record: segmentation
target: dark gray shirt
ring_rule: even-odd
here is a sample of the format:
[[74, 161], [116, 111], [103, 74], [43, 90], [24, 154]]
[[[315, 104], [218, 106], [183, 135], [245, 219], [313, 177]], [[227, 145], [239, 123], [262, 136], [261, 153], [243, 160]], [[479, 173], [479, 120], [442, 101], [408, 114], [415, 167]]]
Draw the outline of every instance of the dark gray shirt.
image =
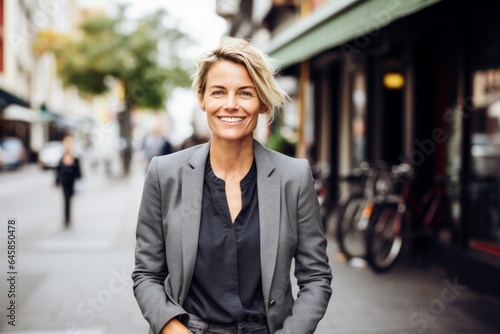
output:
[[242, 207], [233, 224], [230, 214], [225, 191], [225, 182], [213, 173], [209, 160], [207, 159], [203, 192], [201, 219], [197, 257], [191, 287], [183, 307], [187, 312], [198, 316], [209, 322], [221, 324], [228, 324], [241, 320], [245, 320], [254, 323], [265, 323], [265, 309], [261, 282], [259, 217], [257, 187], [257, 169], [254, 161], [250, 170], [240, 183], [242, 195]]

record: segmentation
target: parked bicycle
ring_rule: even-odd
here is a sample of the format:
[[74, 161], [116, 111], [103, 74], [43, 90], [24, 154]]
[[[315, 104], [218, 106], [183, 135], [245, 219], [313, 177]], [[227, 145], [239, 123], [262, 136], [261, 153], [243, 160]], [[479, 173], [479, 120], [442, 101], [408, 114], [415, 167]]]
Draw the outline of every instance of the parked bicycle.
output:
[[457, 238], [451, 215], [450, 202], [447, 193], [445, 178], [441, 176], [437, 176], [434, 183], [421, 198], [417, 197], [414, 187], [414, 171], [407, 163], [393, 167], [392, 172], [396, 179], [394, 191], [376, 204], [368, 226], [366, 242], [367, 251], [366, 259], [371, 268], [377, 272], [387, 271], [396, 263], [410, 237], [414, 241], [418, 239], [426, 241], [439, 229], [449, 229], [453, 238]]
[[327, 231], [328, 218], [332, 212], [331, 203], [330, 185], [331, 179], [330, 180], [331, 173], [330, 164], [327, 162], [320, 162], [312, 166], [312, 171], [315, 182], [315, 188], [320, 206], [320, 213], [322, 221], [324, 231]]
[[360, 168], [353, 170], [344, 180], [349, 182], [351, 186], [356, 185], [359, 190], [353, 192], [344, 200], [339, 201], [336, 212], [336, 239], [340, 250], [347, 258], [356, 257], [366, 257], [366, 233], [373, 210], [374, 204], [378, 201], [378, 197], [389, 191], [392, 181], [385, 162], [380, 161], [374, 167], [365, 162], [361, 164]]

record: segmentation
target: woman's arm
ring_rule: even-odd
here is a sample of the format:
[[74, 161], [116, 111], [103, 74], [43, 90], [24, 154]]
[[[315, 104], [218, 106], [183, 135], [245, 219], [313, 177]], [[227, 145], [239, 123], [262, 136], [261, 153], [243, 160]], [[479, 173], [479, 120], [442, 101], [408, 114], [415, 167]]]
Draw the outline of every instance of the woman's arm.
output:
[[326, 252], [327, 243], [322, 227], [319, 209], [319, 205], [310, 168], [307, 161], [302, 160], [305, 166], [300, 169], [300, 188], [298, 197], [297, 228], [297, 248], [295, 254], [295, 276], [300, 289], [292, 308], [292, 314], [285, 321], [282, 329], [275, 333], [295, 333], [300, 334], [313, 333], [318, 323], [324, 315], [332, 292], [331, 285], [332, 275]]
[[76, 166], [75, 173], [75, 178], [78, 179], [82, 178], [81, 168], [79, 158], [75, 158], [75, 168]]
[[60, 175], [61, 167], [61, 163], [57, 163], [59, 164], [56, 166], [54, 174], [55, 174], [55, 185], [58, 186], [61, 184], [61, 179]]
[[[135, 268], [132, 274], [134, 294], [145, 319], [149, 322], [155, 334], [160, 332], [169, 321], [179, 315], [187, 312], [165, 291], [164, 282], [168, 275], [168, 269], [166, 260], [164, 240], [167, 240], [163, 233], [162, 222], [161, 193], [160, 191], [156, 156], [151, 162], [146, 176], [138, 218], [136, 237]], [[160, 333], [176, 333], [179, 331], [164, 331]]]

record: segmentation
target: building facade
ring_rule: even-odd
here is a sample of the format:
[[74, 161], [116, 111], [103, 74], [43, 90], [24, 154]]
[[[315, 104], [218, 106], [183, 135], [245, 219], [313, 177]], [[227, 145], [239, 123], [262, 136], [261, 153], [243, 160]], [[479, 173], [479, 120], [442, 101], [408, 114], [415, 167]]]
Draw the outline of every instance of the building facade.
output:
[[30, 160], [35, 161], [38, 152], [47, 141], [59, 140], [66, 134], [71, 133], [83, 140], [96, 122], [102, 118], [103, 103], [106, 104], [106, 98], [96, 99], [83, 99], [75, 89], [64, 87], [57, 76], [55, 57], [49, 53], [37, 53], [33, 44], [42, 31], [52, 31], [67, 34], [75, 33], [82, 18], [89, 14], [87, 9], [80, 7], [77, 1], [53, 0], [46, 1], [26, 0], [0, 0], [0, 26], [2, 30], [0, 37], [0, 137], [16, 137], [22, 140], [30, 156]]
[[[285, 76], [292, 76], [297, 81], [296, 108], [297, 156], [307, 157], [313, 162], [326, 161], [331, 164], [333, 176], [331, 187], [337, 198], [341, 195], [338, 176], [344, 175], [364, 161], [373, 163], [382, 160], [390, 164], [407, 163], [413, 167], [418, 178], [416, 191], [420, 197], [439, 179], [446, 179], [455, 232], [445, 233], [436, 245], [440, 250], [434, 257], [444, 259], [451, 270], [469, 269], [461, 274], [467, 280], [477, 279], [469, 268], [487, 268], [498, 275], [500, 252], [500, 202], [499, 198], [500, 162], [499, 94], [500, 42], [496, 36], [500, 30], [499, 20], [500, 6], [497, 1], [403, 0], [333, 0], [329, 1], [252, 1], [255, 8], [271, 8], [251, 21], [254, 35], [243, 29], [232, 30], [236, 37], [254, 38], [265, 51], [280, 62]], [[500, 292], [496, 284], [485, 278], [475, 286], [488, 286], [489, 291]], [[254, 9], [245, 17], [254, 17], [260, 10]]]

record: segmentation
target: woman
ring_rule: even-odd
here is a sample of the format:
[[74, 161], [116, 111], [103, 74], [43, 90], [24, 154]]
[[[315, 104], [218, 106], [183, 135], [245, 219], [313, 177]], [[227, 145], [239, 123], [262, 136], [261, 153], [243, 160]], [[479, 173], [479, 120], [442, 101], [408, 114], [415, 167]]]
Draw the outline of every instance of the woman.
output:
[[56, 185], [61, 185], [62, 187], [64, 198], [64, 225], [67, 229], [70, 224], [71, 213], [70, 215], [71, 200], [74, 192], [75, 183], [77, 179], [81, 178], [81, 173], [79, 161], [80, 160], [73, 155], [73, 138], [70, 136], [65, 136], [62, 141], [64, 149], [63, 155], [56, 169]]
[[[327, 306], [331, 293], [331, 273], [325, 249], [326, 241], [322, 230], [318, 203], [308, 162], [288, 157], [265, 148], [252, 138], [259, 116], [266, 113], [271, 120], [275, 111], [284, 105], [288, 97], [278, 86], [273, 77], [275, 73], [264, 54], [244, 40], [226, 37], [217, 49], [203, 56], [198, 63], [198, 70], [193, 85], [201, 109], [205, 112], [212, 134], [210, 142], [166, 156], [153, 158], [146, 177], [138, 219], [135, 269], [132, 275], [135, 297], [154, 334], [217, 333], [313, 333]], [[295, 274], [300, 290], [297, 300], [293, 299], [290, 272], [292, 259], [295, 259]]]

